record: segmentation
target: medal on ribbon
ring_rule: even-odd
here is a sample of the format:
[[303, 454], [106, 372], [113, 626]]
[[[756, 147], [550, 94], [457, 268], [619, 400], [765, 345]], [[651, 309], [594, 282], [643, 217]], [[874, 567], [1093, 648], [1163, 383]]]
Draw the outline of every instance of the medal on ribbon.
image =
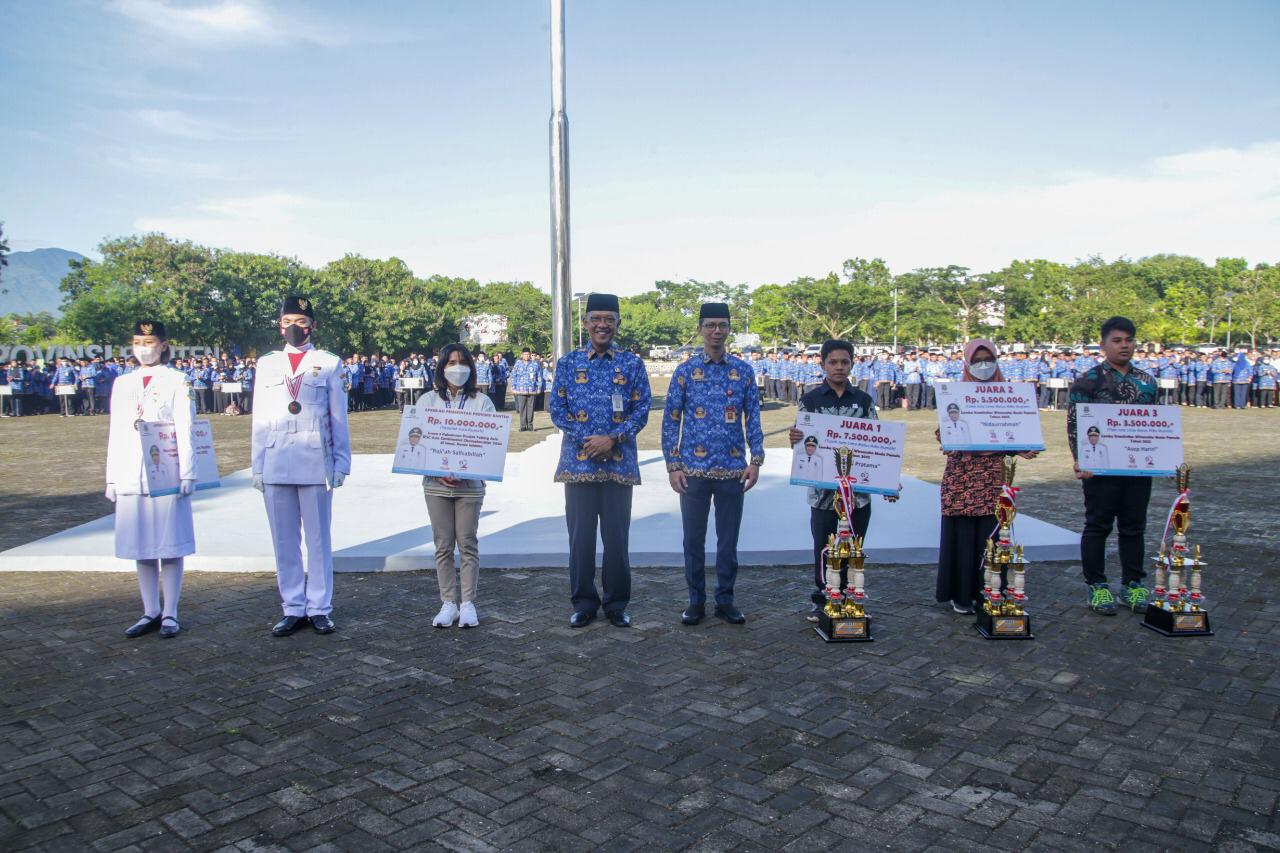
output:
[[296, 415], [301, 412], [302, 407], [297, 398], [300, 392], [303, 379], [305, 374], [300, 374], [294, 377], [285, 377], [285, 383], [287, 391], [292, 399], [287, 408], [290, 414]]

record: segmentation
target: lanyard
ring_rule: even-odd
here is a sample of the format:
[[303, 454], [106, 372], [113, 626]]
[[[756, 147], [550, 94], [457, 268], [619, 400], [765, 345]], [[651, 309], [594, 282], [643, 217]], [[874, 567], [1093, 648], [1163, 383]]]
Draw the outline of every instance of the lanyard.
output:
[[[462, 411], [464, 407], [466, 398], [464, 396], [459, 398], [458, 410]], [[452, 407], [450, 399], [446, 397], [444, 400], [444, 404], [446, 409], [451, 409]]]

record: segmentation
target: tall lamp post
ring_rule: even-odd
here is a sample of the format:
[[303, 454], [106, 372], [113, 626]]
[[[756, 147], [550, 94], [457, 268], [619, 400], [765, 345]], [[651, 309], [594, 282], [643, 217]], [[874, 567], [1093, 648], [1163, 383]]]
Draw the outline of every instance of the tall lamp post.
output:
[[550, 26], [552, 110], [550, 121], [551, 237], [552, 271], [551, 280], [553, 357], [558, 360], [571, 349], [571, 317], [570, 298], [571, 288], [569, 226], [568, 124], [566, 112], [565, 34], [565, 0], [550, 0]]
[[896, 285], [893, 290], [893, 352], [896, 357], [898, 350], [898, 302], [899, 292]]
[[579, 292], [572, 295], [573, 302], [577, 304], [578, 326], [578, 348], [584, 347], [583, 330], [583, 305], [587, 297], [586, 293]]
[[1227, 319], [1228, 325], [1226, 341], [1226, 348], [1229, 354], [1231, 347], [1232, 317], [1232, 306], [1235, 293], [1228, 290], [1225, 294], [1228, 307], [1228, 315]]

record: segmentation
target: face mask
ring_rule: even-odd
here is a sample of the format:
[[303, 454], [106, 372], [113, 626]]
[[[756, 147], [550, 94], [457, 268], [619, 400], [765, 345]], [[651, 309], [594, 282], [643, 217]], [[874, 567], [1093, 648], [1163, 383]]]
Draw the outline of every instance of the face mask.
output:
[[471, 376], [472, 370], [470, 367], [463, 364], [449, 365], [444, 370], [444, 375], [447, 381], [452, 385], [456, 387], [462, 387]]
[[995, 362], [989, 361], [975, 362], [970, 365], [970, 372], [978, 381], [985, 381], [991, 378], [996, 371], [996, 366]]
[[282, 332], [287, 343], [295, 347], [298, 347], [305, 343], [310, 333], [310, 329], [305, 329], [297, 325], [290, 325]]
[[143, 365], [150, 366], [160, 362], [160, 351], [159, 347], [135, 346], [132, 347], [133, 356]]

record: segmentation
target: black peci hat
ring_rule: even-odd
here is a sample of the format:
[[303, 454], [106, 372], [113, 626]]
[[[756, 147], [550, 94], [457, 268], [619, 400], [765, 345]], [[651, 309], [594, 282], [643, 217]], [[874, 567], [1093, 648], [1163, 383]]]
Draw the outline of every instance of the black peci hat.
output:
[[281, 316], [293, 314], [305, 315], [314, 321], [315, 317], [312, 301], [307, 297], [296, 295], [289, 295], [284, 299], [280, 313]]
[[142, 320], [135, 323], [133, 335], [138, 336], [153, 336], [163, 340], [167, 340], [167, 333], [164, 324], [158, 321], [148, 320]]
[[585, 312], [600, 311], [610, 311], [620, 315], [620, 307], [618, 297], [612, 294], [597, 293], [593, 293], [588, 296], [585, 308]]
[[730, 315], [729, 306], [725, 303], [714, 302], [701, 304], [699, 316], [699, 322], [706, 319], [721, 319], [730, 320]]

